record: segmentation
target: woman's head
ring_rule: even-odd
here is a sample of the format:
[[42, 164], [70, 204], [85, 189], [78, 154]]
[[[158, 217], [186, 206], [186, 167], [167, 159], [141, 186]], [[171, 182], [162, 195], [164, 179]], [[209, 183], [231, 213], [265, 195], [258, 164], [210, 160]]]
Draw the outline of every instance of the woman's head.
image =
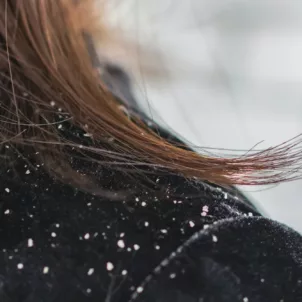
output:
[[[85, 183], [83, 178], [76, 180], [72, 168], [68, 163], [68, 152], [73, 148], [86, 155], [89, 154], [101, 164], [111, 165], [112, 169], [126, 166], [134, 170], [139, 166], [154, 165], [161, 169], [221, 184], [267, 184], [296, 178], [299, 174], [299, 166], [301, 154], [297, 145], [301, 142], [299, 138], [261, 152], [248, 153], [236, 158], [209, 157], [172, 144], [163, 139], [134, 117], [130, 119], [120, 108], [120, 102], [110, 92], [100, 79], [98, 70], [92, 60], [87, 37], [92, 41], [97, 41], [101, 48], [111, 38], [101, 19], [102, 14], [96, 14], [95, 2], [91, 0], [44, 0], [27, 0], [26, 5], [20, 0], [2, 0], [0, 4], [0, 136], [3, 153], [8, 147], [19, 150], [30, 148], [39, 160], [43, 159], [49, 172], [68, 180], [73, 180], [74, 184], [80, 187]], [[62, 133], [59, 126], [63, 120], [80, 129], [90, 137], [92, 143], [84, 146], [75, 139]]]

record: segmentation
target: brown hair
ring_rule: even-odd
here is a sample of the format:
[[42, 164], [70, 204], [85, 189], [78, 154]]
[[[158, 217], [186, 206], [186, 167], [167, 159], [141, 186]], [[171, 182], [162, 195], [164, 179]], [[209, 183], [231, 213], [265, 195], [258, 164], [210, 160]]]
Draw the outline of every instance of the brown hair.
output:
[[[27, 0], [26, 4], [21, 0], [2, 0], [0, 4], [0, 124], [0, 138], [3, 146], [8, 144], [15, 148], [33, 148], [51, 172], [84, 187], [84, 180], [77, 180], [72, 175], [72, 168], [67, 163], [68, 153], [73, 147], [81, 152], [89, 151], [89, 158], [112, 166], [125, 167], [154, 166], [190, 177], [194, 177], [223, 185], [235, 184], [239, 185], [268, 184], [299, 178], [299, 168], [301, 153], [299, 149], [300, 137], [266, 150], [246, 153], [241, 156], [227, 158], [203, 155], [171, 143], [160, 137], [138, 120], [129, 118], [119, 107], [119, 103], [100, 80], [91, 62], [85, 39], [87, 34], [101, 45], [110, 39], [98, 15], [93, 15], [96, 10], [93, 0]], [[97, 144], [83, 145], [72, 139], [62, 135], [58, 127], [57, 119], [58, 111], [71, 124], [89, 134]]]

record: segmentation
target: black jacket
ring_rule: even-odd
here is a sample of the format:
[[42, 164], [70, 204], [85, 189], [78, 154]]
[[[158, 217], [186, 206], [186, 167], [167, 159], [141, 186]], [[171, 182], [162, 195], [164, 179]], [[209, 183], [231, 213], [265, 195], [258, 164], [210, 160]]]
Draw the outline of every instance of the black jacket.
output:
[[[43, 171], [42, 163], [32, 165], [20, 156], [12, 170], [1, 164], [0, 197], [1, 206], [0, 229], [0, 302], [131, 302], [277, 302], [302, 301], [302, 237], [288, 227], [261, 216], [255, 207], [239, 192], [233, 188], [226, 189], [197, 180], [189, 180], [177, 175], [158, 174], [142, 175], [140, 180], [146, 177], [146, 181], [138, 181], [123, 172], [116, 171], [89, 163], [84, 160], [74, 159], [75, 169], [91, 172], [98, 177], [103, 187], [112, 191], [128, 188], [131, 193], [126, 200], [116, 201], [82, 192], [55, 180]], [[166, 139], [174, 140], [169, 134], [159, 129]], [[66, 126], [66, 131], [78, 131]]]

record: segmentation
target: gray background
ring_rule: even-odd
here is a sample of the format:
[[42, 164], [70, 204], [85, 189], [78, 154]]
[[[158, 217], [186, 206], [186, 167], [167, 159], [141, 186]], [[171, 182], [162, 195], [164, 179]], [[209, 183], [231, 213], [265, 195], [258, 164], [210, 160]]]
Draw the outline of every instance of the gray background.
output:
[[[262, 148], [280, 143], [301, 133], [302, 129], [302, 0], [111, 0], [110, 23], [121, 30], [127, 39], [134, 41], [137, 45], [120, 61], [135, 77], [135, 90], [146, 110], [155, 118], [177, 132], [195, 145], [237, 149], [249, 149], [259, 142], [265, 140], [257, 148]], [[301, 210], [302, 181], [298, 181], [271, 187], [260, 188], [250, 187], [242, 189], [254, 200], [274, 219], [284, 222], [302, 233]], [[146, 50], [150, 53], [146, 63]]]

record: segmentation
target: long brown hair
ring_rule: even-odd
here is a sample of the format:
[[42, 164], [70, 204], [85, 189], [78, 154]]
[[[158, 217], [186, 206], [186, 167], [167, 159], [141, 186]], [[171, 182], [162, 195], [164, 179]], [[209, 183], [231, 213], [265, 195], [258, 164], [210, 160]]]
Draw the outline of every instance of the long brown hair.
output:
[[[295, 179], [299, 176], [301, 153], [299, 149], [300, 137], [274, 147], [258, 152], [249, 152], [238, 157], [219, 157], [203, 155], [171, 143], [160, 137], [138, 120], [129, 118], [119, 107], [119, 103], [100, 80], [92, 64], [85, 38], [88, 35], [100, 45], [110, 39], [96, 11], [95, 3], [91, 0], [2, 0], [0, 4], [0, 124], [0, 137], [3, 151], [7, 145], [17, 149], [28, 147], [33, 148], [37, 157], [42, 158], [48, 170], [65, 179], [73, 179], [77, 185], [82, 186], [81, 180], [76, 181], [71, 175], [73, 171], [67, 163], [68, 152], [71, 148], [89, 152], [95, 160], [98, 159], [100, 164], [109, 162], [112, 166], [136, 168], [140, 166], [154, 166], [189, 177], [193, 177], [224, 185], [233, 184], [237, 185], [268, 184]], [[71, 124], [80, 129], [98, 143], [83, 145], [74, 140], [62, 135], [57, 122], [58, 112]]]

